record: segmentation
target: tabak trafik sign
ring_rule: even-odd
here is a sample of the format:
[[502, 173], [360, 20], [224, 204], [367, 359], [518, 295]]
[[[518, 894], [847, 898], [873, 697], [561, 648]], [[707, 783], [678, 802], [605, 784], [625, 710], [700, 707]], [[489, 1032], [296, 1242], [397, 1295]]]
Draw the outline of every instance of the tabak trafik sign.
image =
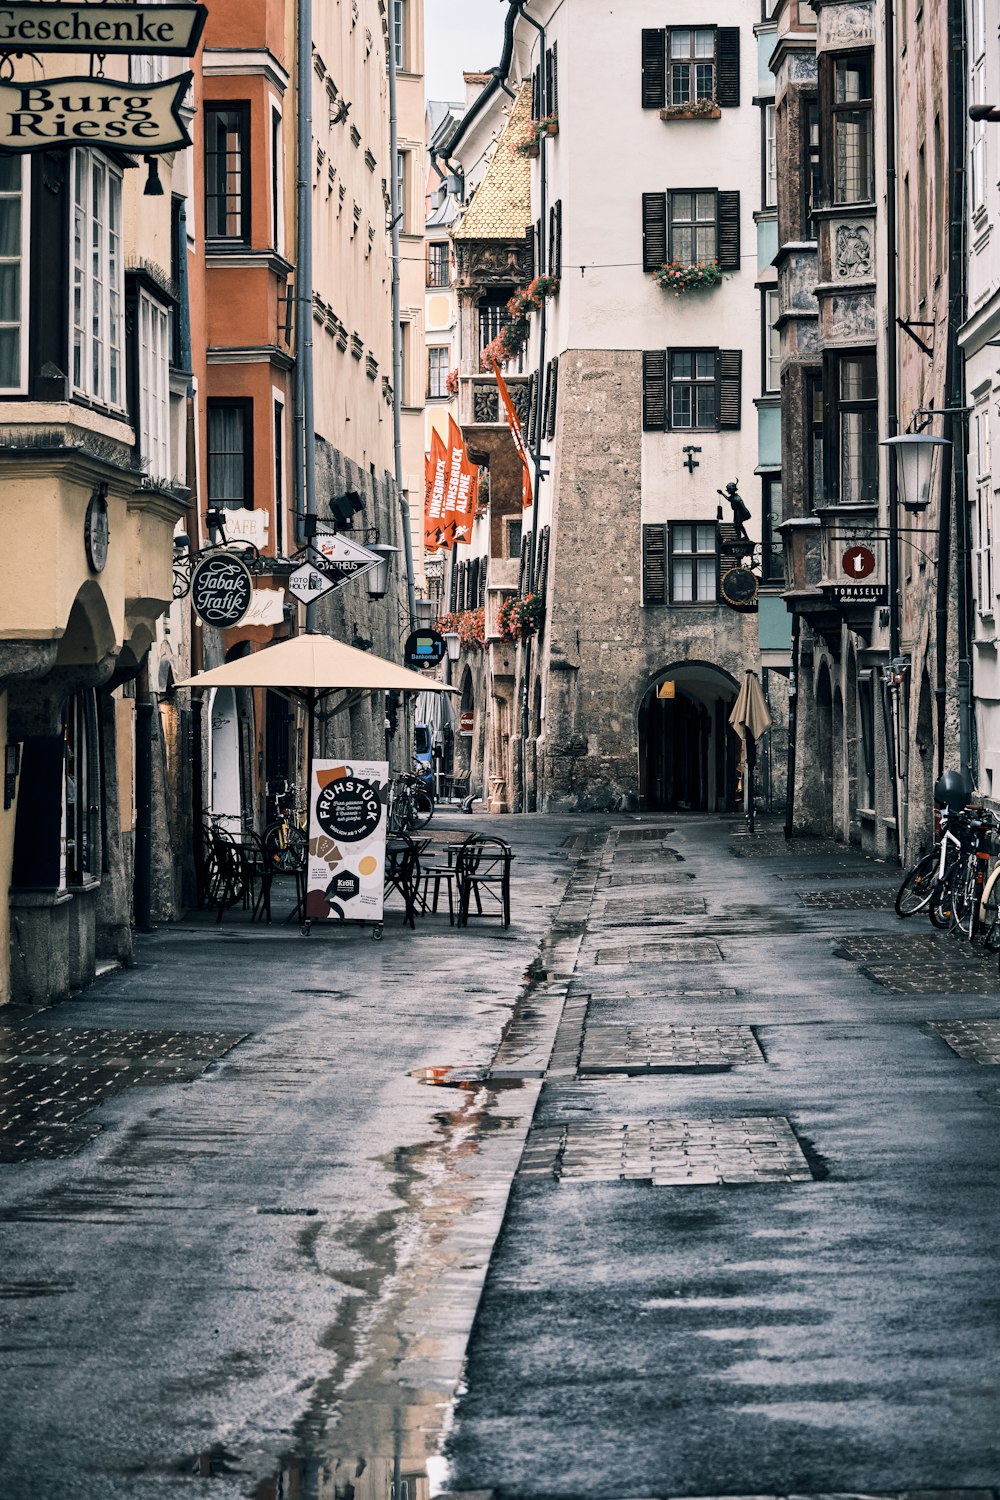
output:
[[[187, 71], [178, 77], [143, 85], [102, 77], [50, 77], [0, 80], [0, 149], [18, 153], [72, 146], [109, 147], [146, 156], [183, 149], [191, 143], [179, 109], [193, 79]], [[202, 5], [80, 4], [17, 0], [0, 8], [0, 55], [58, 53], [192, 56], [196, 51], [208, 10]]]

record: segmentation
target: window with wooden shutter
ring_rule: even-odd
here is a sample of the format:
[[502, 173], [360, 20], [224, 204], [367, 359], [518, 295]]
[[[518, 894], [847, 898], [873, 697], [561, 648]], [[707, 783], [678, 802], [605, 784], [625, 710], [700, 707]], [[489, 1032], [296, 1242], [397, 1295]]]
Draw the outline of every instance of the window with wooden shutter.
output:
[[717, 201], [717, 215], [718, 263], [721, 270], [740, 270], [740, 193], [736, 192], [719, 191]]
[[667, 195], [663, 192], [659, 193], [643, 193], [642, 198], [642, 233], [643, 267], [644, 271], [658, 271], [667, 261]]
[[545, 64], [544, 112], [546, 116], [558, 116], [557, 46], [555, 42], [552, 47], [545, 52]]
[[523, 596], [526, 591], [525, 587], [527, 575], [529, 551], [531, 542], [530, 533], [523, 533], [522, 537], [519, 572], [518, 591], [519, 596]]
[[642, 526], [642, 538], [643, 602], [645, 606], [661, 606], [667, 604], [666, 575], [666, 561], [667, 549], [666, 526], [661, 523]]
[[534, 590], [544, 601], [547, 583], [550, 529], [546, 526], [540, 531], [535, 559], [535, 569]]
[[556, 414], [558, 383], [558, 357], [549, 361], [548, 369], [545, 411], [545, 436], [550, 439], [555, 437], [556, 423]]
[[537, 407], [538, 383], [538, 374], [535, 372], [530, 375], [529, 384], [527, 436], [528, 447], [534, 447], [536, 442], [538, 412]]
[[716, 37], [716, 102], [723, 108], [740, 107], [740, 32], [738, 27], [718, 27]]
[[741, 372], [742, 350], [719, 350], [717, 366], [718, 373], [717, 380], [718, 392], [717, 403], [719, 428], [724, 430], [729, 429], [739, 429], [741, 425]]
[[647, 431], [664, 431], [667, 425], [667, 356], [665, 350], [643, 351], [642, 360], [642, 401], [643, 429]]
[[562, 206], [560, 198], [550, 208], [548, 273], [557, 278], [561, 277], [562, 271], [562, 250], [561, 245], [562, 223]]
[[641, 40], [641, 108], [646, 109], [660, 109], [666, 105], [666, 33], [664, 28], [642, 29]]
[[537, 119], [541, 117], [541, 65], [539, 64], [535, 69], [532, 75], [532, 105], [531, 110], [532, 118]]

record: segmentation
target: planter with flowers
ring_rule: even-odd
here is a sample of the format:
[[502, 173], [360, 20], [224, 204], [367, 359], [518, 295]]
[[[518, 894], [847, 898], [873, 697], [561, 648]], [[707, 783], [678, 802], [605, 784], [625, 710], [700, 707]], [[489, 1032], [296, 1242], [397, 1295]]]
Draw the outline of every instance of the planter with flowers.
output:
[[445, 384], [447, 395], [452, 398], [456, 397], [458, 393], [459, 375], [459, 371], [457, 367], [447, 373]]
[[539, 630], [544, 618], [544, 606], [541, 596], [534, 592], [524, 596], [511, 595], [506, 597], [499, 606], [497, 618], [500, 635], [515, 642], [531, 638]]
[[721, 119], [721, 108], [713, 98], [702, 98], [681, 103], [672, 104], [660, 109], [659, 114], [662, 121], [686, 120]]
[[476, 609], [444, 614], [436, 623], [434, 628], [441, 634], [454, 632], [458, 634], [462, 648], [466, 650], [477, 648], [482, 649], [485, 645], [485, 609], [480, 607]]
[[544, 274], [535, 277], [528, 286], [520, 289], [508, 300], [507, 308], [511, 321], [503, 326], [499, 334], [482, 350], [481, 365], [483, 370], [490, 371], [494, 362], [499, 365], [504, 365], [519, 356], [527, 344], [529, 333], [529, 316], [534, 312], [540, 310], [545, 300], [559, 290], [559, 278]]
[[531, 120], [516, 148], [520, 154], [531, 157], [538, 157], [540, 150], [540, 142], [543, 136], [556, 136], [559, 131], [558, 119], [556, 115], [550, 115], [537, 119]]
[[718, 285], [722, 280], [722, 273], [717, 262], [702, 262], [691, 264], [674, 261], [663, 266], [660, 270], [653, 273], [653, 278], [660, 287], [676, 296], [688, 291], [711, 288]]

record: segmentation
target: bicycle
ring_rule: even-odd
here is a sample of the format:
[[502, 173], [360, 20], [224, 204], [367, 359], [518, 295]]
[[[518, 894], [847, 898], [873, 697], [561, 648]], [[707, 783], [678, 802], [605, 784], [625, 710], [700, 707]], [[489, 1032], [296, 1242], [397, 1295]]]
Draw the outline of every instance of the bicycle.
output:
[[422, 778], [414, 773], [405, 772], [392, 779], [389, 786], [387, 809], [387, 826], [389, 834], [408, 834], [427, 825], [434, 811], [434, 801]]
[[308, 840], [308, 829], [298, 822], [297, 804], [297, 787], [293, 783], [275, 792], [275, 817], [263, 832], [262, 841], [265, 856], [274, 871], [290, 872], [301, 869], [305, 862]]
[[[898, 916], [907, 917], [925, 909], [932, 924], [943, 929], [958, 930], [971, 940], [977, 935], [992, 837], [999, 825], [994, 815], [980, 808], [953, 809], [945, 805], [940, 814], [940, 833], [936, 849], [924, 857], [910, 870], [896, 893], [895, 908]], [[999, 886], [995, 895], [1000, 903]]]

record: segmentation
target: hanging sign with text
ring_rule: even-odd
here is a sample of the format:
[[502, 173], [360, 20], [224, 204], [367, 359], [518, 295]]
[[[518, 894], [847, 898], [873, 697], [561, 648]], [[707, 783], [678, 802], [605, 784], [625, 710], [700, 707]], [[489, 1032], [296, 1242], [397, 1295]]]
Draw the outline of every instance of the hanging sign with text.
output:
[[308, 920], [363, 920], [379, 922], [383, 916], [388, 768], [387, 762], [355, 762], [347, 764], [330, 760], [313, 760], [309, 793], [310, 811], [306, 916]]
[[145, 5], [110, 1], [98, 5], [73, 3], [41, 4], [36, 0], [16, 0], [0, 7], [0, 51], [20, 51], [42, 53], [152, 54], [189, 57], [194, 55], [207, 19], [207, 7], [202, 4]]
[[180, 114], [180, 105], [191, 83], [193, 74], [187, 72], [164, 82], [138, 86], [109, 79], [79, 77], [0, 82], [0, 147], [17, 153], [70, 146], [109, 147], [144, 155], [159, 154], [187, 147], [191, 141]]
[[233, 554], [210, 554], [198, 563], [191, 577], [191, 598], [196, 613], [205, 624], [221, 628], [230, 628], [241, 623], [249, 610], [253, 599], [253, 579], [244, 562]]

